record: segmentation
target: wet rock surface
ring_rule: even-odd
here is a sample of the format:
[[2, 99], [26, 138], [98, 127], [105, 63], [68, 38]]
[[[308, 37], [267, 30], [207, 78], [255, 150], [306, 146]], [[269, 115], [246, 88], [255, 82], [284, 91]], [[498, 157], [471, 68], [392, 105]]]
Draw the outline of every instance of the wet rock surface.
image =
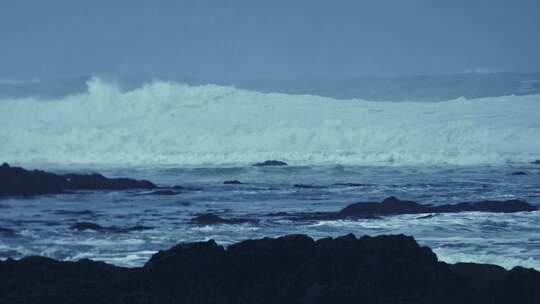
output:
[[156, 185], [149, 181], [126, 178], [107, 178], [100, 174], [67, 174], [61, 175], [39, 170], [26, 170], [20, 167], [13, 167], [5, 163], [0, 166], [0, 196], [29, 196], [33, 195], [62, 193], [66, 191], [77, 190], [117, 190], [140, 189], [151, 189], [156, 188]]
[[28, 257], [17, 261], [11, 260], [0, 262], [0, 303], [226, 303], [434, 303], [496, 303], [540, 303], [540, 273], [534, 270], [517, 267], [509, 271], [494, 265], [461, 263], [453, 265], [440, 262], [429, 248], [419, 246], [412, 237], [401, 235], [356, 238], [352, 235], [314, 240], [304, 235], [289, 235], [284, 237], [242, 241], [225, 248], [212, 241], [181, 244], [156, 254], [141, 268], [123, 268], [88, 260], [73, 262], [61, 262], [41, 257]]

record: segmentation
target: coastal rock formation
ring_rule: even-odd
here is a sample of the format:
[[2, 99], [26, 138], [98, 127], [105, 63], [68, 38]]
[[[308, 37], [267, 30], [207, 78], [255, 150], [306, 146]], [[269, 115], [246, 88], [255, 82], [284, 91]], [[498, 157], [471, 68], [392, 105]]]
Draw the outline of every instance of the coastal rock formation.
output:
[[403, 200], [393, 197], [389, 197], [380, 202], [364, 202], [354, 203], [349, 205], [337, 212], [311, 212], [289, 213], [279, 213], [269, 214], [269, 216], [282, 216], [290, 219], [299, 221], [322, 220], [353, 219], [368, 219], [379, 218], [382, 216], [388, 216], [408, 214], [422, 214], [427, 213], [431, 214], [446, 213], [471, 212], [488, 212], [503, 213], [528, 212], [537, 210], [538, 208], [524, 201], [519, 200], [491, 201], [466, 202], [454, 204], [449, 204], [434, 206], [430, 204], [422, 204], [412, 201]]
[[356, 238], [352, 235], [314, 240], [304, 235], [289, 235], [284, 237], [242, 241], [225, 248], [212, 241], [182, 244], [156, 254], [141, 268], [123, 268], [88, 260], [73, 262], [61, 262], [41, 257], [28, 257], [17, 261], [9, 260], [0, 263], [0, 303], [132, 303], [136, 304], [167, 303], [240, 303], [391, 303], [490, 304], [509, 303], [540, 303], [540, 271], [518, 267], [509, 271], [494, 265], [462, 263], [453, 265], [440, 262], [429, 248], [419, 246], [412, 237], [398, 235]]
[[468, 202], [453, 204], [448, 204], [436, 206], [425, 204], [420, 204], [412, 201], [400, 200], [394, 197], [385, 198], [381, 203], [358, 203], [352, 204], [342, 209], [338, 214], [343, 217], [355, 217], [378, 216], [408, 214], [433, 213], [446, 213], [469, 212], [477, 211], [480, 212], [487, 212], [508, 213], [526, 211], [533, 211], [538, 209], [524, 201], [518, 200], [494, 201], [488, 201]]
[[60, 193], [71, 190], [116, 190], [139, 189], [151, 189], [156, 188], [156, 185], [149, 181], [143, 180], [137, 180], [126, 178], [107, 178], [99, 174], [67, 174], [61, 175], [38, 170], [26, 170], [20, 167], [12, 167], [5, 162], [0, 168], [0, 196], [29, 195], [49, 194]]

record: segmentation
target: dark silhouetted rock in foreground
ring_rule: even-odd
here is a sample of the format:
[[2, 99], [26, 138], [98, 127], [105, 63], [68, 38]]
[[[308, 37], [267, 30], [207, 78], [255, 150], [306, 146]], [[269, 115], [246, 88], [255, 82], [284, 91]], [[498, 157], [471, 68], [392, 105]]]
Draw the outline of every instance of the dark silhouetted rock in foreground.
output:
[[540, 272], [517, 267], [509, 271], [497, 266], [465, 263], [452, 265], [440, 262], [429, 248], [419, 246], [413, 238], [400, 235], [356, 238], [352, 235], [314, 240], [304, 235], [290, 235], [274, 239], [268, 238], [239, 242], [226, 249], [212, 241], [182, 244], [156, 254], [141, 268], [123, 268], [87, 260], [75, 262], [59, 262], [48, 258], [34, 257], [0, 262], [0, 303], [78, 303], [107, 304], [197, 303], [215, 304], [280, 303], [366, 303], [465, 304], [540, 303]]
[[285, 162], [276, 160], [266, 160], [266, 161], [258, 163], [256, 163], [252, 166], [285, 166], [289, 165]]
[[528, 173], [521, 171], [518, 171], [511, 173], [511, 175], [516, 176], [528, 175], [526, 174]]
[[207, 214], [201, 214], [193, 218], [191, 221], [196, 224], [201, 225], [227, 224], [240, 224], [245, 223], [254, 222], [254, 220], [242, 218], [235, 218], [225, 219], [214, 214], [210, 213], [205, 213]]
[[224, 181], [223, 184], [230, 185], [238, 185], [243, 183], [238, 180], [226, 180], [228, 181]]
[[101, 226], [95, 223], [89, 222], [79, 222], [74, 224], [69, 228], [78, 231], [85, 231], [89, 230], [93, 231], [113, 233], [125, 233], [134, 231], [138, 231], [150, 229], [152, 228], [144, 226], [136, 225], [138, 226], [120, 227], [113, 226], [107, 227]]
[[70, 174], [60, 175], [39, 170], [30, 171], [19, 167], [12, 167], [5, 163], [0, 168], [0, 196], [23, 195], [32, 195], [60, 193], [67, 190], [122, 190], [133, 189], [154, 188], [157, 186], [147, 180], [137, 180], [126, 178], [107, 178], [99, 174], [92, 174], [88, 175], [80, 174]]

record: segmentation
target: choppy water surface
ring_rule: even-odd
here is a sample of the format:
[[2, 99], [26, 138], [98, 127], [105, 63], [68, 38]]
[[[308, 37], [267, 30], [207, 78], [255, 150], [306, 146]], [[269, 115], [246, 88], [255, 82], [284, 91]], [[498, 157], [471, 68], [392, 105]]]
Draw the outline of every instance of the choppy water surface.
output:
[[[519, 198], [540, 206], [540, 165], [517, 164], [496, 166], [442, 166], [438, 167], [356, 166], [240, 167], [189, 167], [98, 169], [107, 176], [124, 176], [149, 179], [163, 186], [182, 185], [183, 189], [176, 195], [153, 195], [145, 191], [101, 192], [84, 192], [28, 198], [11, 198], [0, 200], [0, 258], [43, 255], [65, 260], [89, 258], [126, 266], [142, 265], [153, 253], [181, 242], [214, 239], [222, 244], [229, 244], [238, 240], [295, 233], [306, 233], [316, 238], [353, 233], [357, 235], [370, 235], [403, 233], [414, 236], [421, 244], [432, 247], [441, 259], [448, 262], [467, 261], [493, 263], [508, 267], [519, 265], [540, 269], [540, 212], [505, 214], [477, 213], [442, 214], [427, 218], [417, 215], [407, 215], [364, 220], [296, 222], [267, 214], [282, 211], [335, 211], [351, 203], [361, 201], [379, 201], [390, 196], [436, 204], [493, 199], [501, 200]], [[189, 222], [192, 217], [203, 212], [212, 212], [226, 218], [238, 216], [259, 220], [258, 222], [233, 225], [198, 226]], [[128, 228], [138, 225], [145, 226], [149, 229], [126, 232], [77, 231], [69, 228], [72, 224], [83, 221], [96, 223], [103, 226]], [[49, 168], [55, 172], [92, 171], [70, 168]], [[238, 180], [246, 184], [236, 185], [224, 185], [225, 180]], [[528, 175], [510, 175], [516, 171], [524, 171]], [[315, 186], [308, 188], [298, 188], [295, 184]], [[362, 185], [348, 186], [342, 183], [356, 183]]]

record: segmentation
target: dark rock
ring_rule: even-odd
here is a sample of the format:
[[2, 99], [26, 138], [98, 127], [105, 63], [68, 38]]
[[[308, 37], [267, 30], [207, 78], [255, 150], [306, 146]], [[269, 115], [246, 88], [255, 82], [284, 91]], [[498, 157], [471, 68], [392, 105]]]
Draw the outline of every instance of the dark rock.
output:
[[430, 204], [420, 204], [413, 201], [400, 200], [394, 197], [385, 198], [382, 203], [370, 202], [363, 202], [351, 204], [337, 212], [312, 212], [286, 213], [282, 215], [290, 220], [301, 221], [326, 220], [349, 219], [379, 219], [383, 216], [388, 216], [408, 214], [419, 214], [428, 213], [432, 216], [439, 213], [478, 212], [513, 213], [513, 212], [536, 211], [538, 208], [524, 201], [518, 200], [494, 201], [467, 202], [462, 203], [434, 206]]
[[67, 181], [63, 189], [76, 190], [116, 190], [139, 189], [149, 189], [156, 188], [156, 185], [149, 181], [143, 180], [137, 180], [126, 178], [107, 178], [100, 174], [80, 175], [82, 174], [66, 174], [61, 176]]
[[142, 226], [140, 225], [125, 227], [118, 227], [114, 226], [106, 227], [90, 222], [81, 222], [71, 225], [70, 229], [79, 231], [84, 231], [89, 230], [108, 233], [126, 233], [134, 231], [139, 231], [144, 230], [151, 229], [151, 227]]
[[325, 186], [317, 185], [298, 184], [294, 184], [293, 187], [297, 188], [308, 189], [320, 189], [325, 188]]
[[285, 162], [276, 160], [266, 160], [266, 161], [254, 164], [253, 166], [285, 166], [289, 165]]
[[519, 171], [511, 173], [511, 175], [516, 176], [528, 175], [527, 174], [527, 173], [522, 171]]
[[352, 217], [381, 216], [407, 214], [432, 213], [446, 213], [469, 212], [475, 211], [484, 212], [510, 213], [514, 212], [529, 211], [537, 210], [537, 207], [531, 205], [524, 201], [518, 200], [496, 201], [490, 201], [468, 202], [463, 203], [434, 206], [427, 204], [421, 204], [411, 201], [400, 200], [394, 197], [385, 198], [382, 203], [358, 203], [352, 204], [342, 209], [338, 214], [343, 217]]
[[227, 224], [239, 224], [246, 223], [255, 222], [257, 221], [249, 219], [241, 218], [235, 218], [225, 219], [214, 214], [210, 213], [204, 213], [206, 214], [201, 214], [191, 219], [191, 222], [200, 225], [204, 225]]
[[337, 186], [354, 187], [363, 187], [368, 186], [367, 184], [357, 183], [335, 183], [332, 185]]
[[540, 164], [540, 160], [536, 160], [532, 162], [530, 163], [532, 164]]
[[223, 184], [227, 184], [231, 185], [229, 184], [236, 185], [243, 184], [243, 183], [237, 180], [226, 180], [228, 181], [224, 181]]
[[413, 238], [400, 235], [355, 238], [354, 234], [336, 238], [325, 238], [316, 241], [305, 235], [290, 235], [285, 237], [242, 241], [225, 248], [212, 241], [182, 244], [153, 255], [144, 267], [127, 269], [89, 260], [74, 262], [61, 262], [41, 257], [29, 257], [17, 260], [0, 261], [0, 303], [131, 303], [135, 304], [172, 303], [204, 303], [209, 304], [256, 303], [260, 304], [273, 303], [408, 303], [423, 304], [432, 303], [449, 304], [460, 303], [467, 304], [540, 303], [540, 271], [518, 267], [508, 271], [498, 266], [466, 263], [452, 265], [440, 262], [429, 248], [419, 246]]
[[99, 174], [84, 175], [80, 174], [70, 174], [60, 175], [39, 170], [30, 171], [19, 167], [12, 167], [5, 163], [0, 167], [0, 196], [27, 195], [52, 194], [64, 192], [66, 190], [124, 190], [129, 189], [154, 188], [157, 186], [148, 181], [125, 178], [107, 178]]
[[486, 212], [503, 213], [526, 212], [535, 211], [539, 209], [537, 207], [530, 204], [525, 201], [513, 199], [512, 200], [500, 201], [492, 201], [490, 200], [474, 202], [469, 202], [454, 204], [437, 206], [432, 208], [434, 213], [445, 213], [468, 212]]

